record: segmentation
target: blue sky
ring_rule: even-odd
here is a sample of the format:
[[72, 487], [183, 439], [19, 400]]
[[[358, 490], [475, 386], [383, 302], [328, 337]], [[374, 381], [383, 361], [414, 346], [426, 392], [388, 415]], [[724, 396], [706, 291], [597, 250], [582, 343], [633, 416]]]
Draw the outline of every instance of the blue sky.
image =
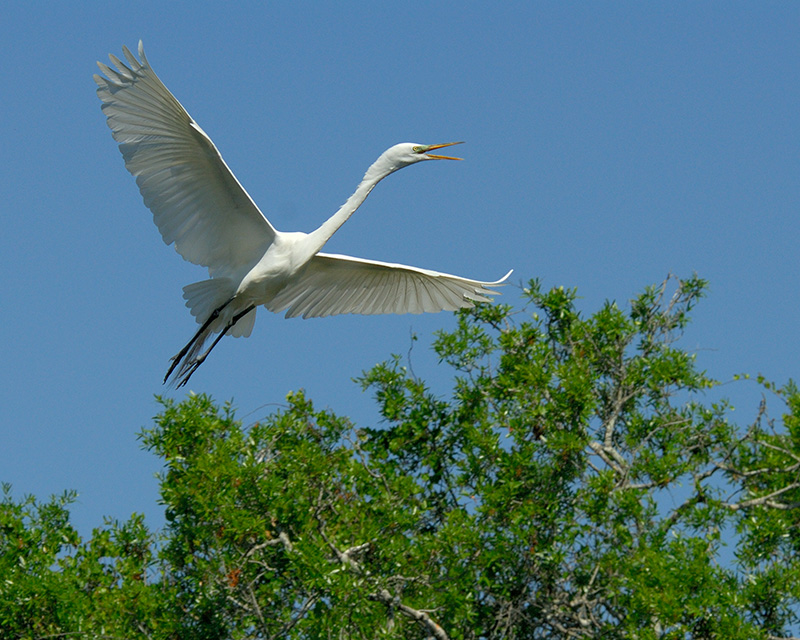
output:
[[[380, 152], [395, 143], [464, 140], [462, 163], [423, 163], [387, 178], [329, 244], [328, 251], [420, 266], [490, 281], [513, 267], [515, 285], [537, 276], [548, 286], [577, 287], [587, 314], [609, 298], [623, 305], [646, 285], [695, 272], [710, 281], [710, 296], [697, 309], [682, 346], [697, 351], [699, 365], [723, 381], [743, 371], [783, 381], [798, 376], [797, 312], [800, 295], [798, 212], [800, 201], [800, 3], [403, 3], [282, 3], [171, 3], [142, 1], [125, 7], [119, 3], [6, 3], [1, 27], [0, 194], [3, 203], [2, 282], [0, 480], [13, 483], [15, 495], [79, 492], [73, 520], [85, 534], [105, 516], [123, 519], [142, 511], [154, 527], [164, 524], [157, 498], [158, 459], [140, 449], [136, 434], [159, 411], [153, 394], [184, 396], [160, 386], [169, 359], [196, 329], [181, 299], [181, 287], [207, 276], [163, 244], [104, 122], [92, 77], [98, 61], [142, 39], [153, 68], [219, 147], [235, 174], [278, 229], [311, 231], [339, 207]], [[376, 421], [375, 403], [350, 379], [394, 353], [408, 353], [412, 331], [421, 337], [411, 354], [415, 372], [445, 391], [451, 374], [427, 350], [433, 331], [454, 326], [452, 314], [286, 320], [261, 309], [252, 338], [222, 341], [188, 387], [235, 403], [240, 418], [251, 423], [282, 405], [286, 392], [303, 387], [315, 402], [364, 424]], [[742, 424], [754, 417], [761, 391], [749, 383], [725, 386]], [[516, 303], [520, 289], [508, 286], [501, 300]]]

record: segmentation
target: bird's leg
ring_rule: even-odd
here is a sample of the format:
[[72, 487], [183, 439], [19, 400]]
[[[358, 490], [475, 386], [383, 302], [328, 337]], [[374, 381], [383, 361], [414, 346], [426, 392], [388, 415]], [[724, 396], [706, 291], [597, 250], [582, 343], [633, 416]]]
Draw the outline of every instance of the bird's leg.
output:
[[215, 339], [209, 348], [200, 356], [195, 361], [198, 366], [203, 362], [218, 343], [237, 322], [255, 308], [255, 305], [251, 305], [243, 311], [233, 317], [231, 320]]
[[206, 331], [213, 321], [217, 319], [222, 311], [234, 298], [230, 299], [214, 310], [197, 331], [188, 343], [174, 356], [170, 360], [171, 364], [162, 382], [166, 383], [171, 374], [201, 335]]
[[184, 386], [188, 381], [191, 376], [204, 361], [219, 342], [237, 322], [255, 308], [255, 305], [250, 305], [248, 308], [234, 316], [231, 320], [219, 334], [207, 350], [191, 362], [182, 376], [181, 381], [177, 384], [177, 388]]

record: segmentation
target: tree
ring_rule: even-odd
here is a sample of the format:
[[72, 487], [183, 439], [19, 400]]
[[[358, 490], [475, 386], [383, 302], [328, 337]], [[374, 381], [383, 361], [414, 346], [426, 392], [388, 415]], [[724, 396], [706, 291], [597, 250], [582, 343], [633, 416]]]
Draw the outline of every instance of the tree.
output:
[[46, 502], [38, 502], [30, 496], [16, 502], [12, 497], [10, 485], [4, 483], [0, 515], [0, 637], [26, 639], [71, 637], [84, 638], [149, 637], [153, 628], [168, 629], [170, 620], [161, 615], [163, 590], [160, 585], [149, 584], [148, 577], [155, 563], [153, 535], [148, 531], [141, 516], [135, 514], [125, 523], [110, 521], [103, 527], [95, 529], [91, 540], [83, 542], [77, 532], [69, 523], [68, 505], [76, 498], [75, 492], [67, 492]]
[[[457, 329], [439, 334], [432, 348], [455, 373], [450, 398], [435, 394], [396, 357], [364, 374], [359, 382], [376, 396], [383, 423], [361, 428], [327, 410], [318, 410], [301, 392], [288, 395], [286, 408], [247, 428], [237, 421], [230, 405], [219, 406], [202, 394], [177, 403], [165, 399], [154, 427], [142, 433], [143, 445], [164, 459], [161, 492], [168, 524], [157, 546], [139, 520], [97, 531], [83, 544], [64, 523], [63, 504], [56, 522], [20, 518], [17, 503], [4, 501], [1, 569], [10, 577], [0, 589], [0, 627], [12, 620], [10, 638], [33, 638], [82, 630], [86, 637], [211, 638], [750, 638], [785, 638], [797, 629], [800, 591], [800, 393], [791, 381], [780, 388], [761, 379], [766, 394], [786, 407], [781, 420], [772, 420], [764, 402], [749, 425], [733, 424], [727, 403], [706, 400], [716, 383], [697, 369], [694, 356], [675, 346], [706, 283], [692, 278], [646, 289], [625, 312], [610, 301], [588, 318], [576, 311], [574, 290], [542, 291], [536, 280], [524, 291], [530, 308], [519, 311], [497, 304], [459, 313]], [[20, 626], [18, 612], [25, 590], [52, 592], [70, 602], [71, 618], [46, 617], [49, 626]], [[54, 555], [31, 569], [13, 549], [28, 549], [43, 529], [55, 536]], [[85, 586], [93, 575], [108, 595], [101, 598]], [[96, 624], [106, 615], [118, 625], [103, 633]], [[103, 556], [97, 551], [100, 538], [109, 543]], [[45, 577], [38, 587], [23, 577]]]

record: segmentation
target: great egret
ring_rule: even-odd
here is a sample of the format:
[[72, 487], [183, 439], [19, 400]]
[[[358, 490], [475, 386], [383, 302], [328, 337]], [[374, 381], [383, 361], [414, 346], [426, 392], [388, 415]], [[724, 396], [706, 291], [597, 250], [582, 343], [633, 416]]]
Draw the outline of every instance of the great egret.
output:
[[[429, 153], [459, 142], [429, 145], [404, 143], [389, 148], [371, 165], [352, 196], [313, 233], [280, 232], [267, 220], [224, 162], [215, 145], [154, 73], [139, 41], [139, 61], [126, 46], [122, 48], [129, 67], [113, 55], [109, 56], [116, 70], [97, 62], [105, 77], [94, 75], [105, 116], [112, 133], [166, 244], [174, 243], [176, 251], [187, 261], [207, 267], [212, 278], [183, 287], [185, 303], [201, 327], [173, 359], [163, 382], [170, 380], [182, 387], [224, 335], [249, 337], [255, 321], [256, 306], [263, 305], [272, 312], [286, 311], [286, 317], [320, 317], [344, 313], [371, 314], [436, 312], [473, 306], [498, 293], [489, 288], [503, 283], [511, 272], [496, 282], [485, 282], [414, 267], [319, 252], [340, 226], [356, 211], [379, 181], [395, 171], [420, 161], [457, 158]], [[218, 334], [209, 348], [203, 350], [211, 335]]]

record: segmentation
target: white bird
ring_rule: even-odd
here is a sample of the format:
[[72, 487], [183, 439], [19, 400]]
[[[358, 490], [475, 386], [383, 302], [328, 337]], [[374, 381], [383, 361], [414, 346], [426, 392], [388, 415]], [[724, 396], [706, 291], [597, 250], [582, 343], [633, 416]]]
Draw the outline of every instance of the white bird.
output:
[[[207, 267], [211, 278], [184, 287], [184, 299], [200, 328], [180, 352], [173, 357], [165, 378], [182, 387], [224, 335], [250, 336], [259, 304], [290, 317], [321, 317], [345, 313], [374, 314], [435, 312], [470, 307], [498, 293], [490, 288], [502, 284], [512, 272], [494, 282], [484, 282], [413, 267], [320, 252], [327, 241], [358, 208], [378, 182], [395, 171], [420, 161], [438, 159], [461, 159], [429, 153], [458, 142], [430, 145], [403, 143], [389, 148], [371, 165], [352, 196], [327, 221], [311, 233], [277, 231], [265, 217], [230, 170], [214, 144], [155, 74], [139, 41], [139, 61], [126, 47], [122, 48], [129, 67], [113, 55], [109, 56], [116, 70], [97, 62], [107, 78], [94, 74], [98, 94], [111, 131], [166, 244], [174, 243], [176, 251], [187, 261]], [[219, 334], [206, 350], [205, 344], [213, 334]]]

